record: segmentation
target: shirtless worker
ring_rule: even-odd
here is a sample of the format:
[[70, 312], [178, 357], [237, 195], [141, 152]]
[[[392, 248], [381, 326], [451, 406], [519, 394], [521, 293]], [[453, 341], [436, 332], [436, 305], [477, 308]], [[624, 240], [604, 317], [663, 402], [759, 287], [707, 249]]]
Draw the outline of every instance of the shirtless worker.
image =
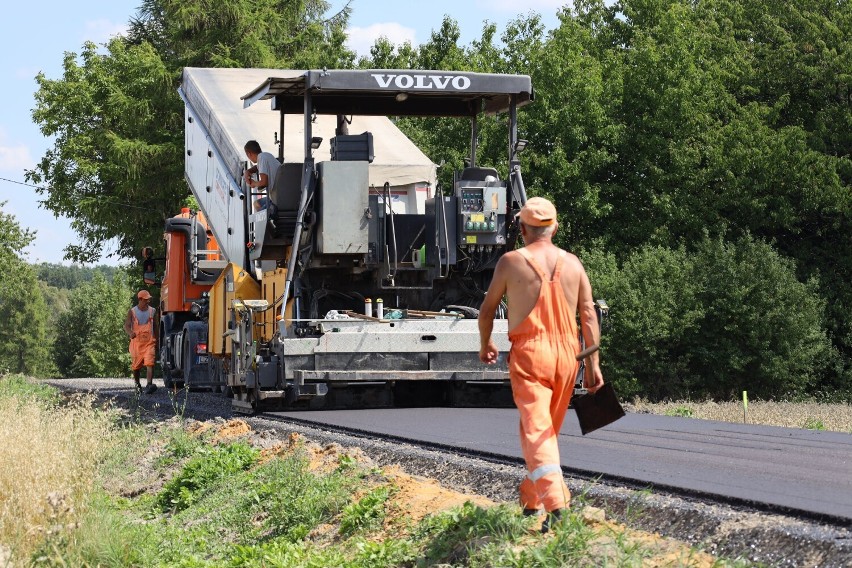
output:
[[131, 356], [131, 367], [137, 393], [141, 390], [140, 379], [140, 374], [142, 367], [146, 367], [146, 374], [147, 384], [144, 392], [151, 395], [157, 388], [153, 381], [153, 369], [155, 361], [156, 340], [154, 334], [155, 309], [149, 305], [152, 296], [147, 290], [140, 290], [137, 295], [138, 301], [137, 306], [130, 309], [125, 319], [124, 328], [130, 339], [129, 349]]
[[[520, 502], [525, 515], [537, 514], [542, 508], [547, 512], [541, 531], [546, 533], [569, 505], [570, 494], [562, 476], [557, 438], [572, 395], [578, 366], [575, 356], [580, 351], [576, 318], [578, 310], [584, 339], [589, 346], [599, 344], [599, 327], [590, 283], [584, 268], [577, 257], [554, 246], [552, 239], [558, 226], [556, 209], [550, 201], [534, 196], [526, 202], [519, 214], [521, 234], [526, 247], [505, 254], [497, 263], [493, 278], [481, 307], [478, 321], [481, 341], [480, 360], [491, 365], [497, 361], [498, 350], [492, 338], [494, 315], [505, 294], [508, 306], [508, 335], [511, 345], [508, 361], [513, 397], [520, 414], [520, 442], [528, 473], [520, 485]], [[596, 392], [604, 383], [597, 353], [593, 353], [586, 361], [584, 385], [590, 392]]]

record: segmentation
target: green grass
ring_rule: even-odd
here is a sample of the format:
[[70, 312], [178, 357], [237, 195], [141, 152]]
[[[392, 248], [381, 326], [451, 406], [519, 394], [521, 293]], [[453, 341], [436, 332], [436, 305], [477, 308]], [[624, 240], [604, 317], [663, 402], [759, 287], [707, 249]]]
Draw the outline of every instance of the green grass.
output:
[[515, 505], [501, 505], [485, 509], [468, 502], [461, 507], [427, 517], [415, 530], [416, 540], [424, 543], [422, 558], [418, 562], [417, 566], [427, 566], [443, 563], [477, 566], [510, 565], [503, 563], [512, 556], [512, 545], [529, 535], [533, 519], [520, 516]]
[[671, 409], [666, 410], [665, 415], [669, 416], [680, 417], [693, 417], [693, 410], [686, 406], [681, 405]]
[[202, 446], [197, 449], [196, 454], [186, 463], [178, 474], [168, 482], [156, 501], [163, 511], [180, 511], [188, 507], [211, 486], [221, 479], [238, 472], [246, 470], [254, 464], [259, 454], [259, 451], [244, 443], [236, 443], [216, 447]]
[[46, 407], [52, 407], [58, 405], [61, 401], [61, 393], [55, 388], [32, 381], [21, 375], [6, 375], [0, 377], [0, 398], [15, 398], [30, 403], [34, 402]]
[[205, 444], [203, 438], [189, 434], [185, 429], [173, 429], [166, 432], [166, 442], [164, 452], [157, 457], [156, 464], [159, 469], [166, 469], [180, 463], [196, 453], [201, 451]]
[[389, 486], [380, 486], [371, 491], [357, 502], [347, 505], [343, 511], [340, 522], [340, 533], [349, 536], [360, 530], [370, 530], [380, 526], [385, 517], [384, 509], [392, 490]]
[[[423, 567], [441, 564], [472, 567], [637, 566], [661, 553], [631, 532], [587, 522], [582, 516], [584, 495], [575, 495], [574, 507], [545, 538], [538, 533], [537, 519], [522, 516], [514, 503], [484, 507], [469, 503], [414, 519], [409, 517], [394, 477], [343, 452], [320, 468], [304, 443], [269, 458], [246, 441], [219, 442], [186, 432], [179, 423], [142, 427], [116, 418], [111, 452], [103, 459], [74, 523], [43, 532], [28, 561], [40, 566], [161, 567], [272, 567], [316, 568], [334, 566], [350, 568]], [[745, 566], [749, 564], [718, 560], [718, 566]], [[18, 383], [14, 388], [30, 396], [29, 386]], [[681, 545], [685, 558], [699, 552]], [[46, 400], [52, 399], [50, 393], [35, 389]]]

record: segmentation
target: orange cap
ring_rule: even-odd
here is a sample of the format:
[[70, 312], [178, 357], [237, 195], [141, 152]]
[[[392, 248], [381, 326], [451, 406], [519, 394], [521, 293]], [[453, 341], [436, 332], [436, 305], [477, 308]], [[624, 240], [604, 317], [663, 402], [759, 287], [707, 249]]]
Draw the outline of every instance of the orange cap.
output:
[[557, 220], [557, 213], [554, 205], [547, 199], [540, 197], [533, 197], [526, 201], [519, 214], [520, 219], [525, 225], [539, 227], [553, 225]]
[[146, 290], [140, 290], [137, 295], [137, 298], [142, 299], [149, 299], [151, 298], [151, 294]]

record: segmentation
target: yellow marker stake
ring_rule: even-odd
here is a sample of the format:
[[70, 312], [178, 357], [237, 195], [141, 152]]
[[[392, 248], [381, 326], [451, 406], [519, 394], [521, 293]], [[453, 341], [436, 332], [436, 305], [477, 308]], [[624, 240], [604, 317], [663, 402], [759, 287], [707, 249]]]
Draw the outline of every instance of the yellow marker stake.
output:
[[747, 391], [743, 391], [743, 398], [744, 418], [744, 422], [747, 422], [747, 408], [748, 404]]

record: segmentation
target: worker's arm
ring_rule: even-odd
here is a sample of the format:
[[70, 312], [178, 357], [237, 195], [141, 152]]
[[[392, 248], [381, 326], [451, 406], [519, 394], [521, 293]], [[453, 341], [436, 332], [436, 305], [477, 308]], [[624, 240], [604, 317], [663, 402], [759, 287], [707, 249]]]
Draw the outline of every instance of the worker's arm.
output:
[[246, 179], [246, 183], [251, 187], [257, 189], [263, 189], [267, 187], [269, 178], [267, 174], [260, 173], [257, 180], [252, 179], [250, 177]]
[[131, 339], [135, 338], [135, 334], [132, 330], [132, 308], [127, 314], [124, 324], [124, 330]]
[[[591, 285], [584, 269], [580, 263], [580, 284], [578, 298], [578, 309], [580, 314], [581, 328], [586, 347], [590, 347], [594, 345], [599, 345], [600, 339], [600, 331]], [[604, 382], [599, 363], [599, 350], [586, 358], [583, 386], [591, 392], [595, 392], [603, 386]]]
[[258, 171], [258, 166], [256, 165], [245, 170], [244, 174], [244, 178], [247, 185], [251, 187], [252, 181], [252, 175]]
[[496, 265], [494, 274], [479, 313], [478, 322], [481, 344], [479, 356], [483, 363], [492, 364], [496, 363], [499, 352], [492, 338], [493, 322], [496, 311], [506, 291], [507, 281], [507, 264], [505, 254]]

